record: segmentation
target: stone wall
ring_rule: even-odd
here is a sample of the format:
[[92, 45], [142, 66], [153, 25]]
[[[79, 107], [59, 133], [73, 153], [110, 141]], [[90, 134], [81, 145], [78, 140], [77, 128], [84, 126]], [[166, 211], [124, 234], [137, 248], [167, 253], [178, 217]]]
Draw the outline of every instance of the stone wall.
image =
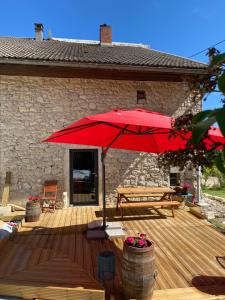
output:
[[[12, 171], [12, 182], [11, 197], [12, 201], [25, 201], [28, 194], [41, 194], [44, 180], [58, 179], [60, 189], [59, 198], [63, 190], [68, 190], [68, 150], [77, 146], [42, 143], [41, 140], [57, 130], [87, 115], [99, 113], [118, 108], [137, 108], [136, 99], [137, 90], [145, 90], [147, 97], [146, 107], [154, 111], [176, 116], [182, 113], [189, 107], [193, 105], [190, 100], [190, 94], [187, 83], [159, 82], [146, 82], [103, 80], [46, 78], [21, 76], [0, 76], [0, 115], [1, 119], [0, 144], [0, 190], [2, 191], [6, 171]], [[158, 185], [167, 184], [169, 177], [158, 170], [157, 165], [156, 155], [129, 151], [110, 150], [106, 162], [107, 193], [112, 195], [113, 191], [119, 184], [126, 185]], [[196, 111], [196, 106], [191, 108]]]

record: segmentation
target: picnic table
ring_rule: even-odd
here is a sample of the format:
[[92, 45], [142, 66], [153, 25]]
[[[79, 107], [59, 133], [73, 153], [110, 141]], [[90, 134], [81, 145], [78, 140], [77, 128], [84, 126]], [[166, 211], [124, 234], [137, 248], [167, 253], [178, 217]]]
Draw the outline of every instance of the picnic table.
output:
[[[168, 187], [120, 187], [116, 189], [117, 197], [117, 209], [120, 208], [121, 214], [122, 219], [123, 217], [123, 208], [130, 207], [145, 207], [162, 206], [160, 207], [166, 206], [170, 206], [172, 211], [172, 216], [175, 217], [174, 210], [174, 206], [176, 206], [180, 205], [180, 201], [175, 201], [172, 196], [175, 192], [172, 188]], [[130, 200], [130, 199], [139, 198], [139, 201]], [[147, 198], [147, 200], [142, 201], [141, 198]], [[149, 198], [154, 198], [150, 201], [149, 202]]]

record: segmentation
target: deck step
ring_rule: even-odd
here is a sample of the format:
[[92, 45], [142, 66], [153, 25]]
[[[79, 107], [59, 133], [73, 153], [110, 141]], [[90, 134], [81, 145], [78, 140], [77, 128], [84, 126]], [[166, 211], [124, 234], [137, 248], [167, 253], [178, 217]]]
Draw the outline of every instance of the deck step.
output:
[[179, 288], [173, 289], [155, 290], [153, 295], [152, 300], [175, 300], [173, 299], [180, 300], [202, 300], [200, 299], [209, 300], [225, 300], [225, 286], [221, 285], [216, 285], [214, 286], [207, 286], [195, 287]]
[[201, 211], [200, 207], [192, 207], [189, 209], [190, 213], [191, 213], [197, 217], [201, 219], [205, 219], [206, 218]]

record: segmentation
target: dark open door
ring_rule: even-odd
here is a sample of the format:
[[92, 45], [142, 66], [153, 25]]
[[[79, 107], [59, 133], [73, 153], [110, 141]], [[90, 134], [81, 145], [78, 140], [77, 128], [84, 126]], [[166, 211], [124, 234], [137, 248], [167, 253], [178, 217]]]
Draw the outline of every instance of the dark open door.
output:
[[70, 204], [79, 205], [98, 204], [98, 150], [88, 149], [77, 149], [75, 150], [70, 150]]

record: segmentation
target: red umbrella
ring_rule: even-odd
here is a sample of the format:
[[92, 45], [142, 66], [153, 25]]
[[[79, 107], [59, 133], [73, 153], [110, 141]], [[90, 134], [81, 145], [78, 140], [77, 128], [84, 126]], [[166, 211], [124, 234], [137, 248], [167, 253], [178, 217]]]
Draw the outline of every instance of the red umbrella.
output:
[[[141, 109], [136, 109], [132, 110], [114, 110], [106, 113], [89, 116], [83, 118], [69, 126], [61, 130], [54, 133], [44, 141], [51, 142], [87, 145], [103, 147], [103, 151], [102, 160], [104, 173], [104, 158], [106, 153], [109, 148], [116, 148], [143, 152], [160, 153], [167, 151], [172, 151], [186, 148], [186, 143], [191, 134], [183, 134], [181, 130], [176, 136], [171, 135], [174, 119], [159, 113]], [[223, 142], [225, 141], [219, 129], [209, 129], [210, 140], [207, 141], [209, 146], [213, 142]], [[103, 190], [103, 225], [105, 225], [105, 190]]]
[[171, 118], [158, 113], [145, 110], [135, 109], [137, 110], [116, 110], [105, 113], [86, 117], [59, 131], [47, 138], [46, 141], [51, 142], [88, 145], [123, 149], [159, 153], [169, 149], [172, 150], [176, 147], [168, 139], [168, 133], [171, 129]]
[[[171, 135], [174, 119], [168, 116], [159, 113], [141, 109], [136, 109], [132, 110], [114, 110], [106, 113], [89, 116], [83, 118], [69, 126], [61, 130], [54, 133], [44, 141], [50, 142], [74, 144], [79, 144], [95, 146], [99, 146], [107, 148], [116, 148], [128, 150], [133, 150], [142, 152], [161, 153], [167, 151], [171, 151], [186, 148], [186, 142], [189, 138], [191, 134], [183, 134], [182, 131], [175, 136]], [[224, 142], [223, 136], [218, 128], [214, 128], [208, 131], [212, 142]], [[210, 139], [208, 143], [210, 147]]]

